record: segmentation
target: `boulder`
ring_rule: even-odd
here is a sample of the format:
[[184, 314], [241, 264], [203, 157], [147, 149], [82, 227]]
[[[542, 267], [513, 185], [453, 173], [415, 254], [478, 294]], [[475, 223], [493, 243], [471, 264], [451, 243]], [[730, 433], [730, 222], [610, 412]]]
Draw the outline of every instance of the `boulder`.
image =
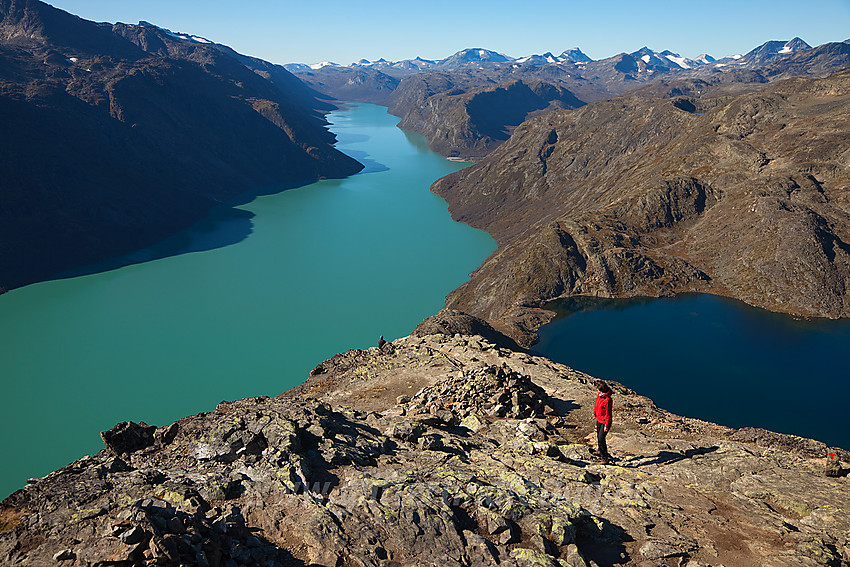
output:
[[148, 447], [154, 444], [154, 434], [157, 426], [149, 425], [143, 422], [120, 422], [111, 429], [100, 433], [102, 439], [106, 447], [116, 455], [120, 455], [137, 451]]

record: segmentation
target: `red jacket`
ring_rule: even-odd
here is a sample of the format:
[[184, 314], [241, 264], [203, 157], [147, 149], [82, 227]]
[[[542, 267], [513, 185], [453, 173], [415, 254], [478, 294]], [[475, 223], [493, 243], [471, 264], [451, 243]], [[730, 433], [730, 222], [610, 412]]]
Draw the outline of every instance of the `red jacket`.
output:
[[599, 392], [594, 407], [594, 415], [598, 422], [610, 427], [612, 422], [612, 407], [611, 392], [603, 393]]

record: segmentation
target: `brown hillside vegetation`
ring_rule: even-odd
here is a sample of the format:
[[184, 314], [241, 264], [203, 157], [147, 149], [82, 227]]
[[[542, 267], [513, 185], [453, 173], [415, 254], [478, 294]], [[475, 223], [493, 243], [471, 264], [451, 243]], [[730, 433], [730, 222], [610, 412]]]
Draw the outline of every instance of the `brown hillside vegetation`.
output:
[[734, 97], [653, 99], [626, 97], [600, 102], [572, 111], [558, 111], [530, 120], [517, 129], [511, 139], [478, 164], [438, 181], [432, 189], [449, 201], [453, 217], [491, 232], [501, 245], [465, 285], [448, 297], [447, 306], [484, 318], [527, 345], [532, 339], [531, 332], [549, 316], [537, 308], [547, 300], [578, 294], [610, 297], [655, 296], [694, 291], [730, 296], [763, 308], [795, 315], [837, 318], [850, 314], [847, 285], [850, 264], [850, 70], [821, 79], [791, 79], [774, 84], [759, 92]]

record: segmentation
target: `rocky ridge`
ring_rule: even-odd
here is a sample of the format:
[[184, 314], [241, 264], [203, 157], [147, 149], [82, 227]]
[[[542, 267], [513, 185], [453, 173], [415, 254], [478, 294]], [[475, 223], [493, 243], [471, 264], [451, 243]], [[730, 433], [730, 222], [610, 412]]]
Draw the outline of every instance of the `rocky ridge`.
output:
[[185, 418], [163, 428], [126, 422], [103, 434], [106, 449], [37, 480], [0, 503], [0, 559], [4, 564], [73, 565], [508, 565], [512, 566], [677, 565], [850, 565], [850, 501], [845, 470], [832, 479], [823, 475], [827, 452], [846, 461], [850, 453], [809, 440], [752, 429], [737, 430], [670, 414], [621, 385], [615, 385], [615, 426], [609, 438], [616, 465], [596, 464], [591, 450], [593, 378], [539, 357], [499, 347], [476, 335], [428, 335], [402, 338], [376, 349], [346, 351], [319, 365], [304, 384], [282, 395], [220, 403], [213, 411]]
[[602, 101], [571, 111], [555, 111], [523, 123], [508, 141], [479, 163], [435, 182], [432, 189], [449, 201], [452, 217], [492, 233], [500, 247], [473, 275], [471, 280], [449, 295], [446, 306], [487, 320], [498, 330], [527, 346], [534, 341], [533, 331], [551, 316], [540, 308], [548, 300], [575, 295], [618, 297], [669, 295], [682, 292], [704, 292], [730, 296], [760, 307], [799, 316], [836, 318], [850, 316], [850, 299], [846, 282], [850, 281], [850, 178], [846, 156], [850, 148], [848, 121], [850, 70], [821, 79], [787, 79], [754, 93], [731, 97], [654, 99], [639, 95]]

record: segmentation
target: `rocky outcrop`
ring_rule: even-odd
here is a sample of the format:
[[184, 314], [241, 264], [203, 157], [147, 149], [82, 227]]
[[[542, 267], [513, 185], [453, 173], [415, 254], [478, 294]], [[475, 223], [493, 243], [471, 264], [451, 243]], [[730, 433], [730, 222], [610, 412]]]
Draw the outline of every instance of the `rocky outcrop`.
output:
[[4, 126], [0, 140], [0, 175], [4, 179], [0, 199], [0, 291], [54, 276], [57, 272], [101, 261], [151, 244], [205, 216], [210, 209], [250, 189], [292, 186], [328, 177], [343, 177], [363, 167], [333, 148], [334, 138], [317, 112], [327, 109], [282, 68], [235, 56], [229, 49], [180, 37], [150, 25], [95, 24], [33, 0], [0, 0], [0, 118]]
[[473, 335], [478, 335], [499, 346], [517, 350], [521, 350], [518, 344], [511, 338], [496, 330], [484, 320], [460, 311], [445, 308], [435, 315], [426, 318], [413, 331], [413, 336], [420, 336], [442, 334], [451, 336], [456, 334]]
[[506, 565], [510, 566], [679, 565], [850, 565], [850, 500], [845, 469], [835, 477], [824, 476], [824, 462], [850, 457], [846, 451], [809, 440], [753, 429], [735, 430], [670, 414], [627, 388], [614, 384], [615, 424], [608, 443], [616, 464], [603, 466], [594, 460], [591, 412], [595, 393], [591, 377], [541, 358], [499, 347], [478, 335], [431, 335], [394, 340], [390, 349], [345, 352], [319, 365], [304, 384], [282, 395], [220, 403], [213, 411], [185, 418], [163, 428], [124, 423], [103, 435], [108, 448], [29, 484], [0, 503], [0, 562], [5, 564], [70, 565]]
[[432, 189], [449, 201], [452, 217], [492, 233], [500, 247], [474, 274], [471, 280], [449, 296], [446, 306], [484, 319], [525, 346], [534, 341], [533, 331], [551, 316], [538, 308], [548, 300], [575, 295], [611, 297], [654, 296], [696, 291], [731, 296], [757, 306], [794, 315], [838, 318], [850, 315], [850, 217], [847, 119], [850, 72], [844, 71], [823, 79], [792, 79], [775, 84], [758, 93], [713, 99], [681, 97], [660, 100], [628, 97], [595, 103], [577, 110], [553, 112], [524, 123], [509, 140], [480, 163], [439, 180]]

